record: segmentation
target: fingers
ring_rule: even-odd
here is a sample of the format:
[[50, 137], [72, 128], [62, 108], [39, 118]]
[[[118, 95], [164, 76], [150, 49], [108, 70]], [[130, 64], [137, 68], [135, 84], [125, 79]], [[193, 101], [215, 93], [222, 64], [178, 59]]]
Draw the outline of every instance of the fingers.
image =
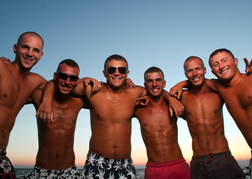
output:
[[53, 117], [53, 113], [51, 113], [51, 122], [54, 122]]
[[53, 122], [53, 113], [45, 112], [37, 111], [36, 116], [39, 120], [41, 120], [45, 123], [49, 124], [49, 123]]
[[177, 97], [179, 100], [182, 94], [182, 91], [176, 91], [177, 95]]
[[249, 62], [248, 62], [247, 58], [243, 57], [245, 58], [243, 58], [246, 65], [247, 68], [249, 66]]
[[248, 58], [243, 57], [245, 58], [243, 58], [246, 65], [245, 70], [245, 71], [247, 74], [251, 74], [252, 72], [252, 59], [249, 63], [247, 59]]
[[4, 63], [9, 64], [10, 63], [10, 59], [8, 57], [8, 59], [4, 57], [0, 57], [0, 60], [4, 61]]
[[98, 82], [93, 83], [93, 86], [92, 91], [96, 92], [100, 90], [101, 88], [101, 83], [97, 81]]
[[170, 115], [171, 118], [173, 115], [173, 111], [171, 107], [169, 107]]
[[177, 91], [173, 88], [171, 88], [169, 93], [171, 97], [172, 96], [178, 98]]
[[179, 106], [173, 109], [170, 107], [169, 106], [170, 113], [171, 118], [175, 112], [176, 119], [177, 118], [181, 117], [184, 111], [184, 106], [182, 105]]

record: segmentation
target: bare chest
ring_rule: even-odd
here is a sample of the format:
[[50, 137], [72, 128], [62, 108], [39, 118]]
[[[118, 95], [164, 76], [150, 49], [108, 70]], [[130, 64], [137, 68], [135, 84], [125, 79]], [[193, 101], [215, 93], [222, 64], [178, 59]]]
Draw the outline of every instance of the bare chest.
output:
[[182, 98], [182, 102], [185, 108], [185, 115], [187, 120], [193, 122], [206, 122], [205, 120], [209, 119], [213, 119], [217, 118], [217, 116], [221, 115], [223, 103], [219, 95], [213, 92], [209, 92], [201, 95], [195, 95], [188, 93], [184, 94]]
[[29, 87], [33, 85], [28, 83], [30, 82], [24, 81], [19, 81], [15, 79], [12, 75], [9, 75], [9, 77], [5, 79], [2, 77], [0, 80], [0, 104], [5, 107], [10, 108], [15, 108], [15, 107], [19, 108], [23, 106], [26, 102], [29, 96], [31, 95], [32, 91]]
[[168, 107], [166, 104], [165, 106], [156, 108], [152, 108], [146, 107], [148, 108], [143, 108], [137, 109], [135, 114], [139, 121], [141, 125], [141, 128], [147, 130], [166, 130], [170, 128], [172, 126], [176, 125], [177, 118], [171, 118], [169, 115]]
[[245, 82], [234, 87], [222, 88], [219, 91], [224, 101], [228, 108], [235, 109], [239, 108], [246, 109], [252, 106], [252, 85], [251, 85], [245, 81], [243, 81]]
[[128, 97], [124, 96], [117, 102], [115, 103], [108, 99], [106, 95], [100, 95], [102, 96], [97, 96], [97, 98], [94, 98], [90, 100], [91, 104], [91, 113], [92, 117], [101, 121], [119, 122], [128, 121], [132, 118], [135, 106], [136, 101], [137, 100], [129, 96]]

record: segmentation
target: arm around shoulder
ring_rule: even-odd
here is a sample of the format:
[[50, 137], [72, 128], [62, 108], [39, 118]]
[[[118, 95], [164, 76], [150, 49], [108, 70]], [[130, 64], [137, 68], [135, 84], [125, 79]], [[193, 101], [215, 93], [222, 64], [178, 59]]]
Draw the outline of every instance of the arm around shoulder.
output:
[[55, 93], [55, 86], [54, 81], [50, 80], [46, 85], [44, 89], [43, 95], [43, 99], [42, 102], [39, 107], [36, 114], [37, 118], [42, 120], [47, 123], [49, 123], [53, 121], [52, 104], [53, 97]]
[[183, 91], [183, 88], [189, 88], [190, 84], [188, 81], [189, 80], [184, 80], [186, 81], [182, 81], [178, 83], [174, 86], [171, 88], [169, 93], [170, 95], [178, 98], [179, 100], [181, 96]]
[[170, 117], [171, 116], [173, 116], [173, 111], [174, 111], [177, 118], [181, 116], [182, 115], [184, 111], [184, 107], [182, 103], [174, 97], [170, 96], [170, 95], [165, 89], [163, 92], [163, 96], [164, 100], [168, 102], [169, 104]]

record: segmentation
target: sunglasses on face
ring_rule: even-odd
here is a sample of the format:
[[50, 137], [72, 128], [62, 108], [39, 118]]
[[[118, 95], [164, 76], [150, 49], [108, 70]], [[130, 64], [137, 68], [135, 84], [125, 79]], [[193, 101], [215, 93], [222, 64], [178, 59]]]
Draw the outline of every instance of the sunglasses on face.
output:
[[[117, 67], [115, 67], [111, 66], [113, 67], [108, 67], [108, 69], [107, 70], [109, 74], [111, 74], [115, 73], [115, 72], [117, 68]], [[119, 73], [122, 74], [126, 74], [127, 69], [125, 68], [127, 67], [118, 67], [118, 69]]]
[[70, 76], [64, 73], [58, 72], [57, 73], [60, 79], [65, 80], [69, 77], [70, 81], [77, 81], [78, 77], [79, 76], [71, 75]]

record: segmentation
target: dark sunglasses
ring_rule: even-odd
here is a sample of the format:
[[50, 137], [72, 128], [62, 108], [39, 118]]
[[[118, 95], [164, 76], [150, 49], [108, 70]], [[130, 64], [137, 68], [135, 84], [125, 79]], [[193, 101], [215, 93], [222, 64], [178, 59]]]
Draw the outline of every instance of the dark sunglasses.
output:
[[77, 81], [78, 77], [79, 76], [71, 75], [70, 76], [64, 73], [58, 72], [57, 73], [60, 79], [66, 80], [69, 76], [71, 82], [72, 81]]
[[[113, 67], [108, 67], [108, 69], [107, 70], [109, 74], [111, 74], [115, 73], [115, 72], [117, 68], [117, 67], [115, 67], [111, 66]], [[124, 74], [126, 74], [127, 69], [125, 68], [127, 67], [118, 67], [118, 68], [119, 73]]]

